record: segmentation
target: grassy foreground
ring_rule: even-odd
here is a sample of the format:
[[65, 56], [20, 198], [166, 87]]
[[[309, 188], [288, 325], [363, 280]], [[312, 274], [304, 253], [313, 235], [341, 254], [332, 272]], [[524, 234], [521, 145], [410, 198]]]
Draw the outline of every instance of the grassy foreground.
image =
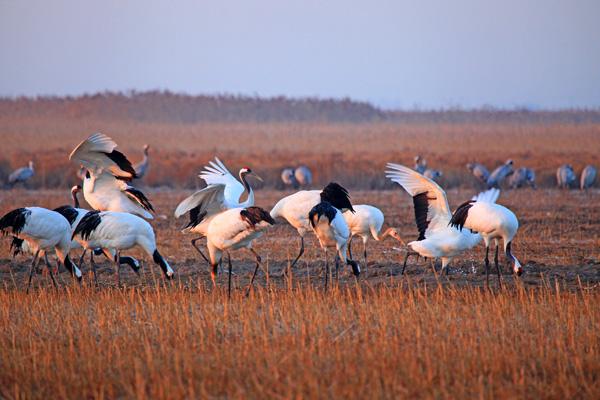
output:
[[258, 289], [245, 299], [240, 289], [229, 301], [225, 292], [189, 291], [177, 287], [95, 291], [91, 288], [36, 291], [28, 296], [22, 291], [0, 289], [0, 398], [214, 398], [396, 398], [400, 397], [475, 398], [509, 397], [546, 398], [599, 398], [600, 292], [584, 289], [566, 292], [550, 285], [536, 290], [517, 288], [494, 293], [479, 289], [408, 288], [404, 285], [346, 286], [326, 293], [311, 287], [272, 290]]

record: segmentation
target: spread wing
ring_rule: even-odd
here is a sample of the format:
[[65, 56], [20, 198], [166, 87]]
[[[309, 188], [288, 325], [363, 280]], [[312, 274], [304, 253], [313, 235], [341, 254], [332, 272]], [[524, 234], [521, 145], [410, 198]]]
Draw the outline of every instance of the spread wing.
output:
[[496, 203], [497, 199], [498, 199], [500, 194], [500, 190], [496, 188], [493, 188], [486, 191], [480, 193], [472, 197], [471, 201], [482, 202]]
[[388, 163], [387, 166], [386, 177], [399, 184], [413, 197], [415, 212], [415, 217], [419, 233], [419, 240], [423, 239], [429, 234], [439, 229], [447, 227], [452, 215], [447, 200], [444, 190], [432, 180], [409, 168], [398, 164]]
[[203, 171], [200, 173], [199, 177], [203, 179], [208, 185], [225, 185], [224, 197], [228, 204], [228, 206], [232, 208], [238, 206], [240, 197], [245, 189], [241, 182], [240, 182], [232, 175], [219, 158], [215, 157], [215, 161], [210, 161], [209, 165], [205, 166]]
[[131, 163], [124, 154], [116, 150], [117, 144], [109, 137], [101, 133], [94, 133], [75, 148], [70, 155], [68, 159], [73, 160], [82, 165], [96, 174], [100, 174], [102, 171], [106, 170], [116, 177], [128, 179], [132, 179], [136, 177], [136, 173]]
[[187, 213], [193, 210], [195, 215], [202, 215], [202, 218], [216, 214], [226, 209], [224, 196], [225, 190], [225, 185], [217, 184], [219, 185], [211, 185], [201, 190], [196, 192], [181, 202], [177, 207], [175, 211], [175, 217], [178, 218]]

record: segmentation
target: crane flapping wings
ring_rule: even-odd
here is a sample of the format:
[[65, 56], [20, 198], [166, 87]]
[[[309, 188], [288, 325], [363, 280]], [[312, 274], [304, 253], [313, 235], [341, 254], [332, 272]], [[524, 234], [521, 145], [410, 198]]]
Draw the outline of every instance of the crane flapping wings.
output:
[[413, 197], [416, 223], [419, 231], [419, 236], [418, 240], [422, 240], [429, 234], [439, 229], [446, 228], [452, 216], [444, 190], [436, 183], [432, 180], [407, 167], [398, 164], [388, 163], [387, 166], [386, 177], [399, 184]]
[[190, 221], [186, 227], [189, 228], [199, 224], [204, 219], [227, 209], [224, 196], [226, 186], [221, 184], [214, 184], [196, 192], [181, 202], [177, 207], [174, 214], [177, 219], [190, 211]]
[[136, 177], [135, 171], [131, 163], [124, 154], [116, 150], [117, 144], [109, 137], [101, 133], [94, 133], [75, 148], [68, 158], [77, 162], [85, 167], [97, 176], [105, 170], [109, 172], [116, 177], [126, 179], [132, 179]]
[[203, 171], [198, 176], [205, 181], [209, 185], [224, 185], [224, 198], [228, 203], [232, 203], [231, 207], [235, 206], [239, 201], [240, 197], [245, 189], [242, 183], [235, 178], [217, 156], [214, 161], [210, 161], [209, 165], [205, 166]]

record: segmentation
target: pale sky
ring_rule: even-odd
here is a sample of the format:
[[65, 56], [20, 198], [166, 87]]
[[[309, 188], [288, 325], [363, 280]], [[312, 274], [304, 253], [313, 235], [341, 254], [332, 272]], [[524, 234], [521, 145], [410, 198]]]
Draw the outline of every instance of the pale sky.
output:
[[193, 94], [225, 93], [268, 96], [283, 95], [291, 96], [350, 97], [385, 107], [420, 108], [497, 106], [502, 107], [524, 106], [545, 108], [600, 107], [600, 0], [424, 0], [420, 1], [384, 0], [354, 1], [338, 0], [141, 1], [0, 0], [0, 96], [81, 94], [105, 91], [166, 89]]

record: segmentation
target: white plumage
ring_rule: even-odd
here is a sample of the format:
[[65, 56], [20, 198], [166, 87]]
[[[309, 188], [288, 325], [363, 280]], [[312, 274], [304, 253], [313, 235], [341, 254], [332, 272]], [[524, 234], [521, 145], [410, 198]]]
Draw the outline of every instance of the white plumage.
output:
[[597, 171], [595, 167], [591, 165], [587, 165], [582, 171], [580, 179], [580, 189], [583, 190], [592, 187], [596, 179], [597, 173]]
[[[236, 207], [222, 212], [214, 216], [209, 223], [206, 234], [211, 268], [211, 278], [214, 286], [216, 286], [216, 276], [218, 264], [221, 260], [223, 252], [227, 252], [243, 248], [247, 248], [255, 255], [257, 264], [249, 286], [249, 289], [253, 283], [257, 270], [261, 262], [261, 257], [252, 249], [252, 242], [256, 239], [263, 235], [264, 231], [275, 223], [268, 212], [258, 207], [247, 207], [249, 208]], [[230, 256], [229, 259], [229, 275], [228, 292], [231, 293], [231, 277], [232, 269]]]
[[304, 235], [312, 230], [308, 216], [311, 209], [322, 201], [328, 202], [341, 211], [349, 210], [353, 210], [347, 190], [333, 181], [322, 190], [303, 190], [283, 198], [277, 202], [270, 212], [271, 217], [275, 219], [280, 217], [285, 219], [289, 224], [297, 230], [301, 240], [300, 249], [299, 253], [291, 265], [292, 269], [304, 252]]
[[[197, 233], [202, 236], [191, 240], [192, 245], [208, 263], [208, 259], [196, 245], [196, 241], [207, 235], [208, 226], [214, 216], [228, 209], [250, 207], [254, 205], [254, 191], [247, 181], [245, 176], [252, 176], [262, 181], [260, 177], [248, 168], [240, 169], [239, 174], [241, 182], [236, 179], [219, 159], [215, 157], [215, 161], [210, 161], [199, 176], [207, 183], [207, 187], [196, 192], [182, 201], [177, 207], [174, 214], [176, 219], [189, 212], [189, 221], [183, 231]], [[247, 199], [241, 203], [241, 195], [247, 190]]]
[[138, 216], [128, 213], [106, 211], [104, 212], [93, 211], [87, 213], [78, 224], [73, 234], [74, 238], [81, 244], [84, 249], [91, 250], [100, 248], [108, 255], [115, 255], [112, 261], [116, 264], [117, 278], [120, 284], [119, 270], [120, 266], [120, 251], [129, 249], [138, 246], [153, 258], [154, 262], [159, 265], [168, 279], [173, 277], [174, 272], [167, 262], [158, 251], [154, 231], [149, 223]]
[[147, 173], [149, 169], [149, 150], [150, 146], [147, 144], [145, 144], [143, 150], [143, 160], [138, 163], [134, 165], [134, 171], [135, 169], [137, 179], [141, 179], [144, 178]]
[[336, 278], [340, 260], [344, 264], [350, 265], [355, 276], [360, 276], [360, 265], [347, 257], [347, 248], [350, 237], [350, 230], [341, 212], [328, 202], [321, 202], [311, 209], [308, 216], [311, 227], [318, 239], [321, 247], [324, 252], [326, 273], [325, 274], [325, 287], [327, 287], [329, 275], [329, 268], [327, 252], [328, 248], [335, 248], [337, 253], [336, 260]]
[[344, 212], [343, 216], [347, 224], [350, 231], [350, 237], [348, 247], [350, 258], [352, 258], [351, 243], [353, 236], [357, 236], [361, 237], [363, 244], [364, 266], [366, 271], [367, 265], [367, 243], [370, 236], [377, 241], [382, 241], [388, 237], [392, 237], [404, 245], [404, 242], [396, 228], [389, 227], [382, 235], [381, 230], [384, 223], [384, 213], [379, 209], [370, 205], [353, 205], [355, 212], [353, 213], [349, 211]]
[[486, 249], [485, 257], [486, 281], [489, 285], [489, 246], [492, 240], [496, 243], [495, 263], [500, 283], [500, 268], [498, 262], [498, 241], [502, 238], [506, 258], [513, 263], [513, 272], [520, 276], [522, 272], [522, 267], [519, 261], [512, 253], [511, 248], [512, 241], [518, 231], [519, 225], [518, 221], [514, 213], [504, 206], [488, 201], [471, 201], [462, 204], [456, 209], [451, 221], [451, 225], [462, 231], [465, 228], [478, 233], [483, 237]]
[[111, 211], [132, 213], [147, 219], [152, 219], [153, 206], [143, 193], [128, 183], [137, 176], [129, 160], [121, 153], [116, 150], [117, 145], [111, 138], [100, 133], [95, 133], [79, 144], [68, 158], [84, 166], [87, 170], [83, 183], [83, 193], [86, 200], [93, 209], [100, 211]]
[[[82, 277], [82, 273], [73, 262], [69, 259], [69, 253], [71, 246], [71, 227], [69, 223], [61, 214], [44, 208], [36, 207], [27, 207], [13, 210], [5, 215], [0, 219], [0, 230], [3, 234], [12, 236], [27, 241], [29, 247], [34, 256], [31, 267], [27, 289], [28, 290], [31, 283], [32, 276], [42, 251], [46, 253], [53, 249], [57, 257], [72, 274], [80, 281]], [[50, 272], [54, 285], [55, 283], [51, 268], [46, 257], [46, 264]]]
[[[408, 243], [409, 247], [419, 255], [430, 258], [440, 258], [442, 262], [442, 271], [446, 268], [453, 258], [461, 254], [479, 243], [481, 236], [464, 230], [460, 231], [453, 227], [449, 226], [452, 217], [445, 193], [438, 184], [407, 167], [397, 164], [387, 163], [386, 177], [399, 184], [412, 196], [415, 209], [415, 215], [419, 236], [417, 240]], [[481, 195], [481, 199], [497, 197], [498, 192], [493, 190]], [[403, 273], [410, 253], [407, 252], [402, 272]]]

